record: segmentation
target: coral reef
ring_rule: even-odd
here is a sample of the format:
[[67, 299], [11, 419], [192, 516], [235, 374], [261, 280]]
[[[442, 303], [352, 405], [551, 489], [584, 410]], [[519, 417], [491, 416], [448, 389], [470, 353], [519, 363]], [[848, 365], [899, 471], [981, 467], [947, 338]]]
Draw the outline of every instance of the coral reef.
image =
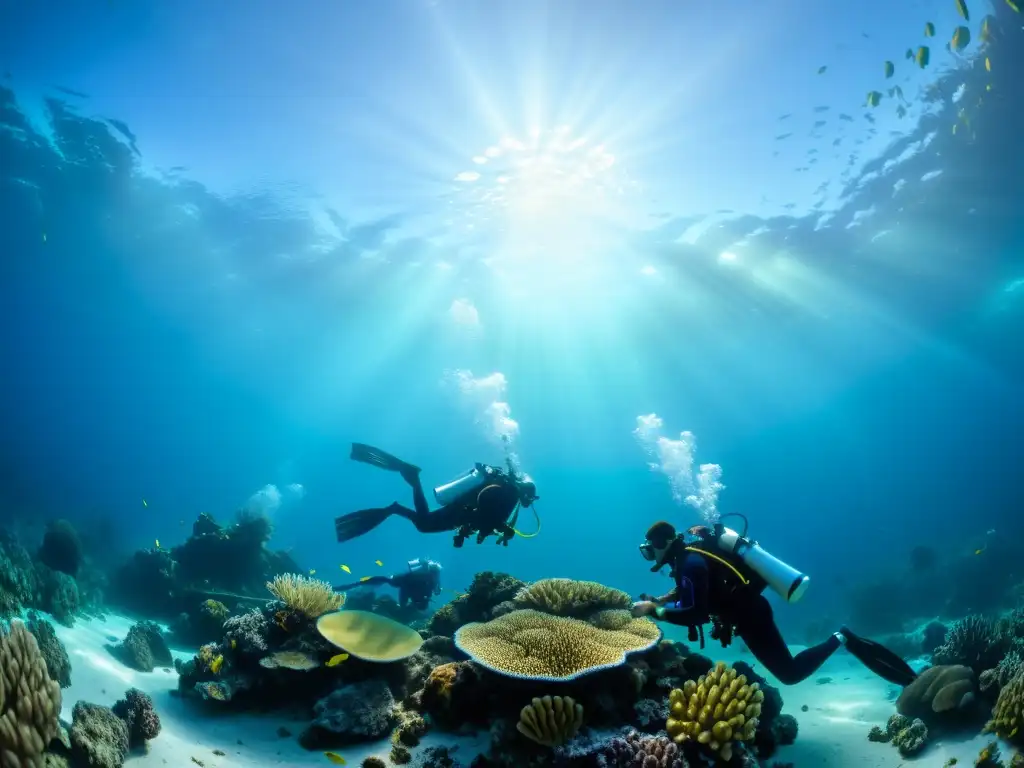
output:
[[146, 742], [155, 738], [160, 733], [161, 727], [160, 719], [155, 710], [151, 697], [138, 689], [133, 688], [126, 691], [125, 698], [116, 702], [112, 709], [113, 713], [123, 720], [127, 725], [129, 737], [129, 748], [135, 748], [144, 747]]
[[49, 678], [58, 683], [61, 688], [68, 688], [71, 684], [71, 663], [65, 647], [56, 635], [52, 625], [34, 612], [29, 612], [26, 627], [35, 638], [42, 656], [45, 662]]
[[410, 657], [418, 651], [423, 643], [422, 637], [415, 630], [379, 615], [363, 611], [345, 610], [322, 615], [317, 622], [317, 630], [328, 642], [360, 659], [377, 662], [394, 662]]
[[331, 611], [337, 611], [345, 603], [345, 594], [334, 592], [331, 585], [324, 581], [290, 573], [280, 575], [265, 584], [267, 589], [290, 609], [310, 619], [315, 619]]
[[73, 577], [77, 575], [82, 564], [83, 556], [82, 546], [74, 526], [65, 519], [57, 519], [48, 525], [44, 535], [43, 540], [37, 555], [39, 561], [51, 569]]
[[541, 698], [533, 698], [531, 703], [522, 708], [517, 730], [532, 741], [543, 746], [553, 747], [561, 745], [573, 738], [582, 726], [584, 711], [582, 706], [569, 697], [547, 695]]
[[372, 679], [357, 683], [343, 686], [317, 702], [314, 708], [315, 719], [300, 737], [300, 742], [308, 749], [318, 749], [380, 738], [388, 734], [396, 724], [395, 700], [385, 681]]
[[506, 604], [513, 600], [526, 583], [507, 574], [486, 571], [476, 574], [466, 592], [440, 608], [428, 621], [427, 628], [430, 634], [451, 637], [461, 627], [469, 623], [484, 623], [497, 615], [493, 613], [497, 606]]
[[903, 757], [911, 757], [921, 752], [927, 745], [929, 733], [926, 725], [921, 719], [913, 719], [900, 714], [894, 714], [889, 719], [884, 730], [876, 726], [872, 728], [868, 735], [870, 741], [886, 743], [892, 743], [898, 750]]
[[974, 710], [976, 687], [975, 673], [968, 667], [957, 665], [931, 667], [924, 671], [902, 691], [896, 702], [897, 712], [912, 719], [921, 719], [928, 725], [951, 722], [969, 716]]
[[732, 759], [734, 741], [753, 741], [764, 696], [757, 683], [748, 684], [745, 675], [740, 675], [720, 661], [713, 670], [696, 681], [687, 681], [682, 689], [674, 689], [670, 695], [670, 716], [666, 725], [669, 736], [678, 742], [693, 740], [705, 746], [725, 760]]
[[941, 646], [945, 643], [948, 629], [942, 622], [936, 621], [930, 621], [924, 628], [922, 632], [921, 649], [925, 654], [933, 654]]
[[997, 665], [1007, 649], [1006, 639], [999, 630], [996, 621], [991, 618], [979, 615], [971, 615], [954, 623], [948, 632], [945, 642], [934, 650], [933, 657], [934, 665], [961, 665], [970, 667], [977, 675]]
[[514, 603], [520, 608], [532, 609], [553, 615], [584, 619], [598, 612], [610, 609], [629, 610], [633, 603], [631, 596], [626, 593], [595, 582], [579, 581], [563, 578], [550, 578], [538, 581], [522, 588], [515, 596]]
[[135, 623], [129, 630], [124, 641], [116, 645], [106, 646], [112, 655], [127, 666], [142, 672], [151, 672], [157, 667], [171, 667], [173, 663], [172, 656], [159, 626], [153, 622], [144, 622]]
[[80, 701], [73, 707], [72, 724], [70, 732], [71, 751], [75, 766], [80, 765], [84, 768], [121, 768], [129, 752], [129, 726], [109, 708]]
[[38, 600], [34, 601], [34, 606], [49, 613], [61, 624], [70, 627], [74, 625], [74, 617], [80, 608], [80, 597], [77, 583], [73, 577], [65, 573], [51, 569], [44, 565], [37, 563], [36, 568], [38, 588]]
[[651, 736], [632, 731], [622, 737], [612, 738], [598, 753], [596, 763], [601, 768], [687, 768], [687, 764], [678, 745], [666, 736]]
[[532, 610], [518, 610], [482, 624], [469, 624], [459, 628], [455, 638], [456, 646], [479, 664], [501, 674], [535, 680], [565, 681], [599, 670], [624, 664], [627, 654], [654, 647], [662, 635], [655, 624], [645, 619], [630, 619], [628, 624], [617, 630], [604, 630], [581, 620], [558, 617]]
[[985, 727], [985, 732], [993, 733], [1000, 737], [1020, 746], [1024, 746], [1024, 736], [1020, 730], [1024, 723], [1024, 675], [1019, 674], [1004, 685], [1000, 692], [992, 713], [992, 717]]
[[2, 748], [1, 758], [4, 765], [38, 765], [48, 744], [58, 734], [61, 703], [61, 690], [59, 685], [49, 677], [46, 665], [35, 639], [22, 622], [14, 621], [6, 631], [0, 626], [0, 744]]

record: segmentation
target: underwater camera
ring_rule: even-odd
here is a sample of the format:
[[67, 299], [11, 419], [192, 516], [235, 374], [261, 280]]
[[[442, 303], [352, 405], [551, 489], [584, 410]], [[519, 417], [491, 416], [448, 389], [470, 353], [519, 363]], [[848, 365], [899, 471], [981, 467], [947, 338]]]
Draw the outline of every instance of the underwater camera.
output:
[[736, 555], [742, 562], [765, 581], [773, 590], [790, 603], [798, 602], [805, 593], [809, 585], [809, 577], [766, 551], [756, 542], [719, 523], [714, 527], [718, 545], [724, 552]]

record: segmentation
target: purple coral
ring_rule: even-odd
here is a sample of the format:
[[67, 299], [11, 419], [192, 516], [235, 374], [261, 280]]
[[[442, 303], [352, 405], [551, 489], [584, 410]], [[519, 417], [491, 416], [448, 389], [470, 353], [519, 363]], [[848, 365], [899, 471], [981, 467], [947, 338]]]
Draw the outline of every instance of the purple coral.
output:
[[124, 720], [128, 727], [130, 747], [134, 748], [144, 746], [146, 741], [153, 739], [160, 733], [161, 725], [159, 717], [155, 711], [153, 702], [150, 696], [136, 688], [131, 688], [125, 693], [125, 698], [116, 702], [112, 709], [115, 715]]
[[632, 731], [624, 737], [613, 738], [598, 757], [598, 765], [602, 768], [687, 768], [688, 764], [684, 758], [678, 746], [666, 736], [647, 735]]
[[253, 609], [247, 613], [230, 618], [224, 623], [225, 639], [229, 642], [233, 640], [243, 653], [264, 652], [268, 650], [267, 637], [269, 626], [267, 618], [260, 609]]

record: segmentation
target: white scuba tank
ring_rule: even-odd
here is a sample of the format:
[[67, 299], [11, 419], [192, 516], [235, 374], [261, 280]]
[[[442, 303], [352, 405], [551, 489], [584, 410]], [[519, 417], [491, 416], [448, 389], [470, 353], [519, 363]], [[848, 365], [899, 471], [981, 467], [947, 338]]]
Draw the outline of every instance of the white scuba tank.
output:
[[483, 465], [477, 464], [450, 482], [433, 489], [435, 498], [440, 505], [447, 505], [466, 494], [482, 489], [491, 478], [494, 470]]
[[809, 585], [809, 577], [770, 554], [756, 543], [745, 538], [730, 528], [722, 527], [718, 536], [718, 544], [722, 550], [736, 555], [742, 562], [763, 579], [771, 588], [788, 602], [795, 603], [803, 596]]

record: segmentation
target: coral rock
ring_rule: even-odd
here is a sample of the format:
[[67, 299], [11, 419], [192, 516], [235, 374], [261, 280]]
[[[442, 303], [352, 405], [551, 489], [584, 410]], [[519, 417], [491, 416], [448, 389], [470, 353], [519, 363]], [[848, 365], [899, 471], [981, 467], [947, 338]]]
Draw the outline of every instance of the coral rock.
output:
[[107, 646], [112, 654], [127, 666], [142, 672], [151, 672], [157, 667], [173, 667], [173, 659], [160, 628], [155, 622], [137, 622], [130, 628], [124, 641], [116, 646]]
[[299, 739], [308, 750], [329, 746], [338, 746], [385, 737], [395, 725], [395, 701], [388, 686], [380, 679], [371, 679], [362, 682], [343, 686], [317, 702], [314, 708], [315, 720]]
[[15, 766], [32, 766], [38, 764], [47, 745], [58, 734], [61, 703], [60, 686], [49, 678], [46, 665], [35, 639], [22, 622], [14, 620], [6, 631], [0, 626], [0, 748], [0, 764]]
[[113, 706], [112, 711], [125, 722], [128, 727], [129, 737], [129, 744], [131, 748], [143, 747], [147, 741], [154, 739], [160, 733], [161, 727], [160, 719], [155, 710], [151, 697], [138, 689], [132, 688], [127, 691], [124, 699], [120, 700]]
[[974, 672], [968, 667], [957, 665], [931, 667], [924, 671], [902, 691], [896, 702], [897, 712], [911, 718], [920, 718], [926, 723], [954, 717], [960, 712], [971, 709], [974, 703], [976, 684]]
[[73, 759], [76, 765], [80, 765], [84, 768], [119, 768], [123, 765], [129, 751], [129, 726], [109, 708], [80, 701], [73, 708], [73, 721], [70, 735]]

